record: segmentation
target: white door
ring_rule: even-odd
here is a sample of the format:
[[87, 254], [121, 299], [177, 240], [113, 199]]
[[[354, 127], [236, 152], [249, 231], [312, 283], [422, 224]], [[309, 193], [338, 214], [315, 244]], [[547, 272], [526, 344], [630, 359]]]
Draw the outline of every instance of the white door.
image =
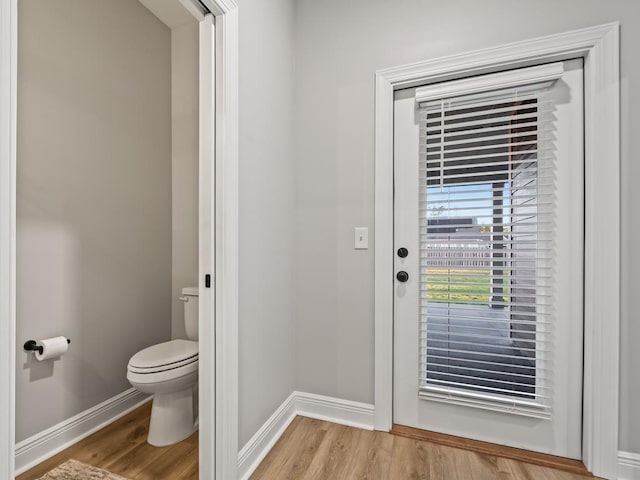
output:
[[583, 303], [583, 80], [581, 59], [396, 91], [394, 117], [394, 366], [393, 423], [576, 459], [581, 459]]

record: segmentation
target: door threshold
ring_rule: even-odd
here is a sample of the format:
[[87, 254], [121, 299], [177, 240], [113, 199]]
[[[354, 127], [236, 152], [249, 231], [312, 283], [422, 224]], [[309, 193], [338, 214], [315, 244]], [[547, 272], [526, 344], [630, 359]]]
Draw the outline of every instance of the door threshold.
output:
[[445, 434], [423, 430], [411, 427], [393, 424], [390, 433], [400, 436], [471, 451], [482, 454], [506, 458], [536, 465], [546, 467], [586, 476], [593, 477], [592, 473], [588, 471], [582, 461], [522, 449]]

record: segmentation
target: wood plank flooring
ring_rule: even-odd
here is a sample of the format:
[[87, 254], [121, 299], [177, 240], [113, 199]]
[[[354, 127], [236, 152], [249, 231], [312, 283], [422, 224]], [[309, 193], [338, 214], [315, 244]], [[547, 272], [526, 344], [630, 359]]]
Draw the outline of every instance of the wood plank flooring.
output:
[[581, 461], [504, 446], [455, 436], [442, 434], [394, 424], [391, 430], [393, 434], [424, 441], [494, 456], [501, 457], [565, 471], [582, 475], [593, 477]]
[[[587, 480], [588, 477], [491, 455], [385, 433], [364, 430], [298, 416], [292, 423], [251, 477], [252, 480], [513, 480]], [[198, 480], [198, 433], [188, 439], [173, 446], [160, 448], [147, 445], [146, 440], [151, 404], [146, 404], [117, 421], [21, 475], [15, 480], [35, 480], [58, 465], [71, 458], [100, 467], [133, 480]]]
[[472, 480], [584, 480], [594, 478], [495, 456], [385, 433], [363, 430], [298, 416], [292, 423], [254, 473], [250, 480]]
[[17, 477], [16, 480], [36, 480], [45, 473], [71, 458], [105, 469], [133, 480], [198, 480], [198, 437], [197, 432], [187, 439], [177, 444], [167, 447], [153, 447], [146, 442], [151, 407], [151, 403], [147, 403], [108, 426]]

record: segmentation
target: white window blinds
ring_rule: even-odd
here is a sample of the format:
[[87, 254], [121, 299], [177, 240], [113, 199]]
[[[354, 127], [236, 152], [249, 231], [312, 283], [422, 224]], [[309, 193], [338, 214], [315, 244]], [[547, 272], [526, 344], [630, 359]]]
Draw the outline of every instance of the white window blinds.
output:
[[469, 404], [530, 415], [549, 416], [552, 396], [549, 379], [554, 365], [551, 361], [553, 272], [553, 106], [545, 100], [545, 90], [563, 71], [556, 64], [537, 69], [539, 76], [499, 74], [455, 82], [417, 93], [420, 127], [420, 313], [421, 325], [420, 394], [432, 399]]

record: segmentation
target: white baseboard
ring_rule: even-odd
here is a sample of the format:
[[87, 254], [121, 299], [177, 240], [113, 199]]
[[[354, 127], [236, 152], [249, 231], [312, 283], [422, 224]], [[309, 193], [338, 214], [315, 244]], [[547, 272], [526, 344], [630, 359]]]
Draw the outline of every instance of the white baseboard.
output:
[[16, 444], [15, 453], [15, 472], [16, 476], [49, 458], [116, 420], [146, 402], [152, 398], [132, 388], [95, 406]]
[[618, 452], [618, 480], [640, 480], [640, 454], [622, 451]]
[[244, 480], [248, 479], [297, 415], [295, 402], [296, 392], [293, 392], [264, 424], [239, 452], [238, 469], [240, 479]]
[[259, 465], [296, 416], [299, 415], [364, 429], [373, 430], [374, 409], [373, 405], [356, 402], [319, 395], [294, 391], [246, 444], [239, 453], [239, 479], [247, 480]]
[[369, 430], [373, 430], [374, 416], [374, 405], [356, 402], [319, 395], [300, 392], [294, 392], [296, 399], [297, 414], [308, 417], [354, 427]]

